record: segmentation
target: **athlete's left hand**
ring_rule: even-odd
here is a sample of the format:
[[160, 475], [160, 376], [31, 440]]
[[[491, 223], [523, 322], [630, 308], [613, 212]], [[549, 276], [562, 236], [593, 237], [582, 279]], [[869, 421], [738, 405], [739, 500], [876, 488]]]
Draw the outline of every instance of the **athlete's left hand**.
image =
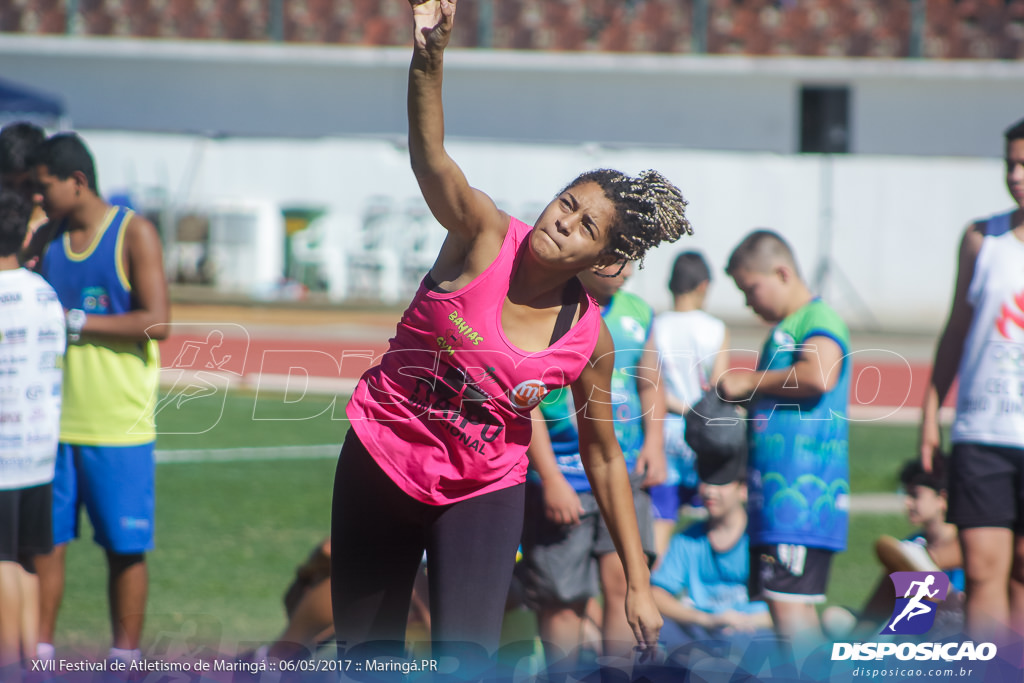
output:
[[641, 662], [651, 661], [657, 652], [658, 646], [658, 640], [663, 622], [663, 618], [654, 601], [652, 592], [649, 585], [636, 589], [628, 588], [626, 598], [626, 610], [627, 618], [638, 644]]

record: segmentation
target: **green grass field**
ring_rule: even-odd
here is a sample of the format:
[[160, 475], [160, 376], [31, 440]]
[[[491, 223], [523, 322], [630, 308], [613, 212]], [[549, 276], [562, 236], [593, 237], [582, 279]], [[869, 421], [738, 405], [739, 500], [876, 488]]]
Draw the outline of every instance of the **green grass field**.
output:
[[[297, 564], [328, 531], [335, 460], [331, 458], [273, 459], [269, 459], [159, 464], [157, 471], [157, 549], [149, 556], [150, 594], [144, 648], [153, 654], [196, 642], [228, 654], [274, 638], [285, 624], [281, 598]], [[302, 398], [235, 393], [227, 396], [221, 412], [219, 399], [199, 399], [163, 408], [158, 416], [160, 450], [245, 448], [332, 444], [340, 447], [348, 423], [343, 418], [344, 398], [312, 397]], [[104, 651], [109, 642], [103, 554], [89, 541], [70, 544], [67, 588], [58, 626], [57, 647], [85, 653]], [[858, 514], [852, 518], [849, 550], [835, 559], [829, 593], [829, 604], [860, 605], [881, 574], [872, 549], [875, 538], [883, 532], [898, 536], [910, 530], [900, 514]], [[853, 424], [851, 438], [851, 478], [854, 493], [896, 491], [899, 464], [913, 453], [915, 435], [913, 427]], [[92, 537], [84, 521], [83, 538]]]

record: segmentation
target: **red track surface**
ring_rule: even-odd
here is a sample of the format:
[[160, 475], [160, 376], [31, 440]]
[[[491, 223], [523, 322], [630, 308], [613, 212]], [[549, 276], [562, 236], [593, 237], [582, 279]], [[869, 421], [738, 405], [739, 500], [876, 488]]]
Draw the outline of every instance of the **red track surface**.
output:
[[[198, 371], [217, 370], [240, 376], [279, 375], [308, 376], [312, 378], [355, 379], [387, 348], [387, 332], [383, 332], [379, 341], [313, 340], [230, 337], [210, 338], [189, 334], [175, 334], [161, 344], [161, 355], [164, 367]], [[851, 405], [881, 408], [920, 407], [930, 370], [928, 363], [905, 361], [896, 356], [881, 359], [855, 356], [851, 394]]]

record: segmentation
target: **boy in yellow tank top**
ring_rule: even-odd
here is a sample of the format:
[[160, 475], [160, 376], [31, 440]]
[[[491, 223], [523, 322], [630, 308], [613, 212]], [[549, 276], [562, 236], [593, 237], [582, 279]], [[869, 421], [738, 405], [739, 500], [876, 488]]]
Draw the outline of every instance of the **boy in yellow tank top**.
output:
[[65, 361], [61, 433], [54, 484], [54, 551], [37, 561], [41, 584], [40, 657], [53, 657], [53, 637], [63, 592], [66, 544], [78, 535], [78, 507], [84, 504], [95, 531], [95, 541], [105, 549], [109, 571], [109, 596], [113, 641], [109, 657], [124, 660], [138, 659], [148, 585], [145, 553], [153, 548], [155, 411], [159, 370], [157, 340], [165, 338], [169, 330], [169, 305], [160, 238], [152, 224], [126, 208], [109, 206], [98, 194], [94, 164], [89, 150], [76, 134], [57, 134], [42, 143], [32, 158], [33, 176], [55, 235], [41, 258], [41, 271], [56, 291], [67, 314], [68, 350]]

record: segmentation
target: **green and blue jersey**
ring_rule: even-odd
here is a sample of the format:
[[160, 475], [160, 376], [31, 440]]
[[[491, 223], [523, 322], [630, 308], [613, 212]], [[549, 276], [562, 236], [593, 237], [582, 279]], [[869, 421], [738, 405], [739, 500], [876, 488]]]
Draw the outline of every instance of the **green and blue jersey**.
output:
[[752, 545], [794, 544], [840, 551], [846, 547], [849, 501], [848, 426], [847, 412], [851, 377], [849, 331], [833, 309], [819, 299], [815, 299], [776, 325], [766, 341], [758, 362], [757, 370], [780, 370], [790, 367], [803, 356], [815, 353], [811, 337], [825, 337], [834, 341], [843, 352], [838, 381], [832, 390], [817, 396], [796, 399], [757, 393], [749, 406], [750, 467], [748, 531]]
[[[635, 294], [619, 291], [601, 311], [614, 343], [615, 359], [610, 388], [615, 432], [630, 472], [635, 468], [636, 461], [644, 442], [644, 428], [636, 375], [652, 325], [654, 310]], [[590, 491], [579, 453], [579, 436], [572, 393], [568, 386], [550, 393], [539, 406], [548, 428], [554, 453], [561, 472], [577, 492]]]

